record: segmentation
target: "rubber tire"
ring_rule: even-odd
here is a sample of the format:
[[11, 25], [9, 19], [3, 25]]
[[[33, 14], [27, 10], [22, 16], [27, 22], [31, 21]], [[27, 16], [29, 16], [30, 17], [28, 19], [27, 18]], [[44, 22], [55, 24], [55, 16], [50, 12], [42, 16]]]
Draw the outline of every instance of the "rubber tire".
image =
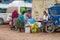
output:
[[47, 26], [46, 24], [45, 31], [48, 33], [53, 33], [55, 29], [54, 30], [54, 25], [51, 25], [51, 27], [53, 28], [52, 31], [48, 31], [47, 29], [48, 25], [49, 27], [50, 25], [49, 23]]
[[0, 25], [4, 23], [4, 21], [1, 17], [0, 20], [1, 21]]

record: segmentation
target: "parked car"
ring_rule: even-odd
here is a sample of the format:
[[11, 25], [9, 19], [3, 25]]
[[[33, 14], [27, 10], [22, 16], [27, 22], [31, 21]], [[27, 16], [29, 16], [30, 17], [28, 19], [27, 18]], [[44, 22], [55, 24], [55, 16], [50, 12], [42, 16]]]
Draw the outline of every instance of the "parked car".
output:
[[7, 11], [7, 10], [9, 6], [8, 5], [10, 4], [1, 4], [0, 2], [0, 24], [7, 23], [8, 23], [8, 21], [10, 17], [8, 17], [12, 14], [8, 12]]

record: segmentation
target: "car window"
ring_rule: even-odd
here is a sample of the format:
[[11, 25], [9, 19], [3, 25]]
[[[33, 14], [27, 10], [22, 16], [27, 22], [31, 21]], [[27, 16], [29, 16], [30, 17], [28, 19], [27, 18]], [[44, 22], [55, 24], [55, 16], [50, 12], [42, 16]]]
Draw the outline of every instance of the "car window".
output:
[[22, 1], [32, 3], [32, 0], [19, 0]]
[[0, 8], [0, 13], [6, 13], [7, 9], [8, 8]]
[[2, 1], [3, 0], [0, 0], [0, 4]]

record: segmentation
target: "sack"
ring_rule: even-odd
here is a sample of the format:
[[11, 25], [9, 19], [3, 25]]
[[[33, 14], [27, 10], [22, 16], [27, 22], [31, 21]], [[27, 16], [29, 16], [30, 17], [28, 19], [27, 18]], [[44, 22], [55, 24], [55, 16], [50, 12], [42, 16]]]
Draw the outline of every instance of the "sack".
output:
[[34, 23], [32, 27], [32, 33], [36, 33], [38, 28], [38, 24], [36, 23]]
[[33, 24], [32, 28], [38, 28], [38, 23], [37, 22]]
[[37, 29], [36, 28], [32, 28], [32, 33], [36, 33], [37, 31]]
[[38, 27], [42, 27], [42, 26], [41, 22], [38, 22]]

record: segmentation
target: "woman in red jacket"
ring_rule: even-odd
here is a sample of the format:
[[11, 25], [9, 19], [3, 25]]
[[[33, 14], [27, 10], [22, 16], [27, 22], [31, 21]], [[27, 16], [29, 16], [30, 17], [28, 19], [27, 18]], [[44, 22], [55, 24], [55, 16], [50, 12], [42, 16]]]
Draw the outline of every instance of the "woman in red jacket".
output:
[[18, 17], [18, 15], [19, 15], [17, 10], [14, 10], [12, 13], [12, 25], [11, 29], [14, 28], [15, 30], [15, 22]]

